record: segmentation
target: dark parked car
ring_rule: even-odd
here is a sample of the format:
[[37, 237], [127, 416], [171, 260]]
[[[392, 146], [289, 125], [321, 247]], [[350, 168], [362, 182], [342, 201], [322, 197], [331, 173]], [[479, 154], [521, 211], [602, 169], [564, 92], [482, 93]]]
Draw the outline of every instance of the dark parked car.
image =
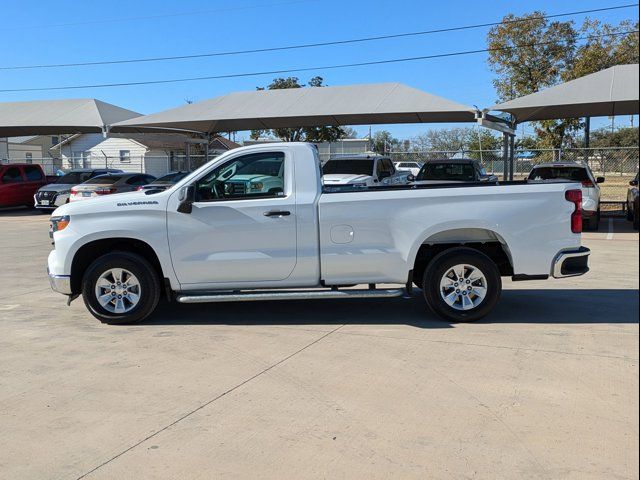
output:
[[629, 182], [630, 187], [629, 187], [627, 195], [627, 219], [633, 222], [633, 228], [637, 230], [639, 229], [640, 217], [640, 199], [638, 186], [639, 178], [638, 174], [636, 174], [635, 179]]
[[180, 171], [176, 172], [171, 172], [163, 176], [158, 178], [149, 184], [138, 187], [138, 190], [165, 190], [170, 188], [192, 172]]
[[104, 195], [134, 191], [139, 187], [150, 183], [156, 179], [153, 175], [134, 173], [118, 173], [116, 174], [108, 174], [95, 177], [79, 185], [74, 186], [71, 190], [70, 200], [71, 202], [93, 198]]
[[488, 174], [479, 161], [471, 159], [443, 159], [441, 160], [431, 160], [424, 164], [416, 177], [416, 184], [424, 184], [482, 182], [498, 182], [497, 176]]
[[58, 177], [55, 181], [40, 188], [36, 193], [34, 198], [35, 202], [35, 207], [40, 210], [52, 210], [68, 202], [72, 187], [97, 176], [109, 173], [122, 173], [122, 170], [101, 168], [102, 169], [93, 169], [88, 168], [84, 169], [73, 169]]

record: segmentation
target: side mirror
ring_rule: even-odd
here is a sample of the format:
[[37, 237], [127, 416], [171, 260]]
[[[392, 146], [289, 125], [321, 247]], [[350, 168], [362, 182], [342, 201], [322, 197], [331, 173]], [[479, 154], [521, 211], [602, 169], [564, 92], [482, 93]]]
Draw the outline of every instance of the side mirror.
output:
[[417, 179], [416, 178], [413, 174], [409, 174], [406, 178], [407, 182], [413, 182]]
[[179, 192], [178, 198], [179, 202], [177, 212], [189, 214], [192, 212], [192, 206], [195, 199], [195, 185], [189, 185], [182, 188]]
[[605, 181], [605, 177], [597, 177], [596, 179], [596, 183], [601, 184], [599, 183], [604, 183]]
[[638, 180], [633, 180], [629, 182], [629, 185], [632, 186], [638, 186]]

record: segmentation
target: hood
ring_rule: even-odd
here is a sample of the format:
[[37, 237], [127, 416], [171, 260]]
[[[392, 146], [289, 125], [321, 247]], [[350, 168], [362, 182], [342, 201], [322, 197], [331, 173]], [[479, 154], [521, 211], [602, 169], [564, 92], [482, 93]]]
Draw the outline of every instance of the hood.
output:
[[100, 196], [87, 200], [68, 203], [57, 208], [52, 214], [53, 216], [66, 215], [74, 215], [88, 213], [95, 213], [99, 211], [134, 209], [136, 208], [141, 209], [158, 206], [166, 203], [166, 199], [169, 195], [163, 195], [166, 191], [151, 195], [147, 195], [142, 191], [134, 191], [132, 192], [122, 193]]
[[76, 184], [61, 184], [54, 183], [43, 186], [37, 191], [51, 191], [58, 192], [70, 190]]
[[229, 181], [230, 182], [238, 181], [241, 182], [248, 182], [260, 179], [267, 178], [273, 178], [271, 177], [266, 175], [258, 174], [246, 174], [242, 175], [236, 175], [232, 177]]
[[323, 183], [327, 185], [345, 185], [355, 183], [364, 183], [371, 180], [372, 176], [368, 175], [352, 174], [329, 174], [323, 176], [322, 179]]

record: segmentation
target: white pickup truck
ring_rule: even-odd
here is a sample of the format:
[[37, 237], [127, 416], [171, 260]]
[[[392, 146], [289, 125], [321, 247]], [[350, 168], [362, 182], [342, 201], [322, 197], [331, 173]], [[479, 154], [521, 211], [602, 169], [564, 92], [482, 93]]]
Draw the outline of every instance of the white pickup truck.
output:
[[[142, 320], [153, 312], [161, 296], [183, 303], [269, 300], [407, 296], [417, 284], [433, 312], [449, 321], [474, 321], [491, 312], [501, 294], [501, 275], [521, 280], [580, 275], [588, 271], [589, 250], [581, 246], [581, 185], [573, 183], [529, 184], [525, 183], [416, 186], [407, 185], [365, 188], [322, 186], [320, 163], [315, 147], [301, 143], [258, 145], [232, 150], [195, 171], [167, 190], [117, 194], [60, 206], [50, 219], [54, 249], [47, 260], [51, 288], [68, 296], [69, 302], [81, 294], [90, 312], [104, 323], [128, 323]], [[278, 177], [282, 189], [235, 188], [234, 172], [244, 172], [250, 164], [252, 173]], [[380, 284], [400, 284], [397, 288], [380, 288]]]
[[322, 181], [324, 185], [349, 185], [359, 187], [364, 187], [386, 185], [406, 184], [411, 178], [411, 172], [403, 172], [396, 169], [390, 158], [373, 154], [372, 155], [364, 154], [353, 156], [343, 156], [329, 159], [322, 167], [323, 176]]

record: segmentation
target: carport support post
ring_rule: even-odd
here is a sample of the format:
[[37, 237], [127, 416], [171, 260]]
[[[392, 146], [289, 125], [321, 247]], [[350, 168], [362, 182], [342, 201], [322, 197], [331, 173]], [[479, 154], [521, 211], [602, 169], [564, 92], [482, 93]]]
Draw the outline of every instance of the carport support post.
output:
[[503, 160], [503, 181], [507, 181], [508, 177], [508, 169], [509, 151], [508, 153], [509, 145], [509, 139], [507, 133], [503, 133], [503, 156], [502, 154]]
[[509, 135], [509, 181], [513, 181], [514, 177], [514, 170], [515, 164], [514, 160], [515, 154], [515, 135]]

